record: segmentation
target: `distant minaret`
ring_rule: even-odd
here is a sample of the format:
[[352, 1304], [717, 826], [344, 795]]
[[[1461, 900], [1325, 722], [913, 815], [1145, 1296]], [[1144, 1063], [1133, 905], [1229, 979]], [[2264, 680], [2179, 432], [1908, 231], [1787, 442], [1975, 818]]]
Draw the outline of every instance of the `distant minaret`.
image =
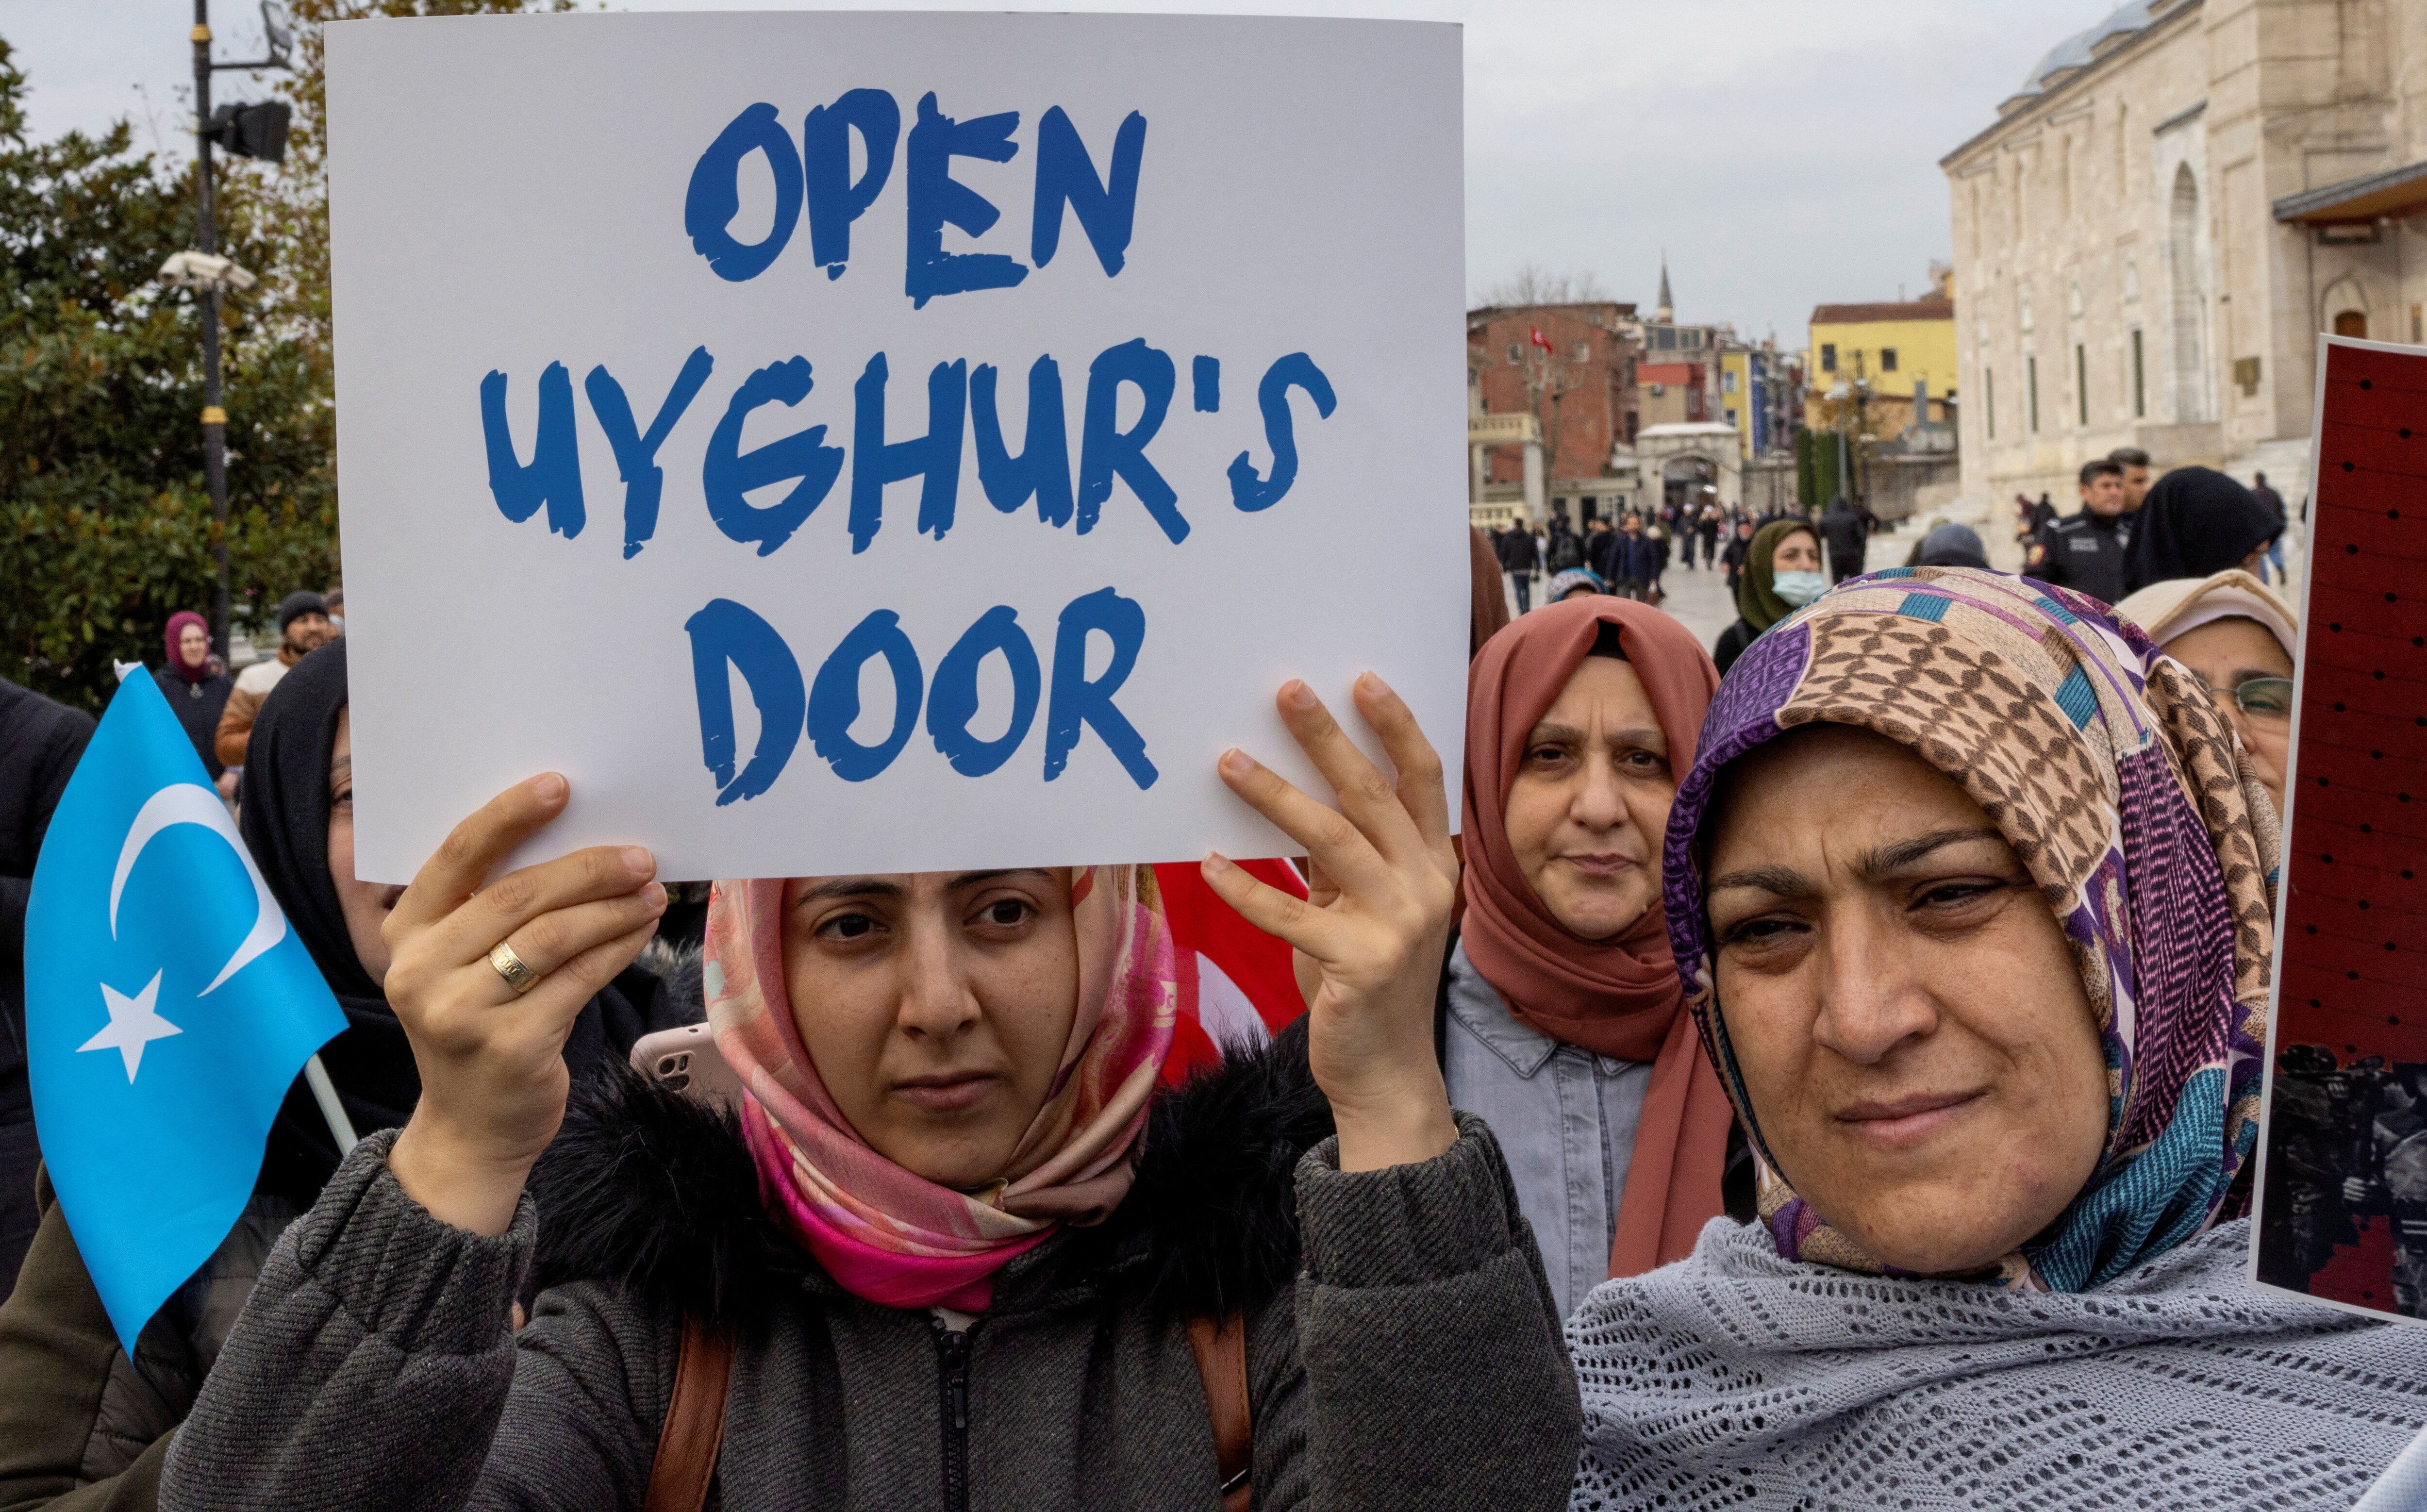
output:
[[1655, 314], [1656, 321], [1664, 325], [1673, 323], [1674, 317], [1673, 302], [1664, 250], [1661, 260], [1660, 282]]

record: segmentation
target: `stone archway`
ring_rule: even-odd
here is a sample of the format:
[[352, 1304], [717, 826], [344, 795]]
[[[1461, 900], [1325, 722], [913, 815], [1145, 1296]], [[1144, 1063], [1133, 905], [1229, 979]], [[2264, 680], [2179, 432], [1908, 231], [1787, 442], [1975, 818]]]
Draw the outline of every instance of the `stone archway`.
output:
[[1691, 479], [1695, 486], [1713, 486], [1722, 509], [1735, 510], [1742, 501], [1742, 439], [1735, 428], [1722, 423], [1705, 422], [1651, 426], [1638, 432], [1634, 446], [1647, 483], [1643, 491], [1648, 502], [1656, 498], [1650, 484], [1655, 475], [1663, 480], [1661, 494], [1665, 496], [1674, 482]]

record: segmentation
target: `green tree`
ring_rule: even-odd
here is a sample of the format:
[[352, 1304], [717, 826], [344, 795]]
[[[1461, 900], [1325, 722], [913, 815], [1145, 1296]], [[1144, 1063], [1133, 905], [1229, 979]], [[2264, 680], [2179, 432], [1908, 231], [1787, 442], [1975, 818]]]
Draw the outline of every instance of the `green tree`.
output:
[[[0, 672], [71, 702], [96, 708], [111, 688], [110, 658], [158, 660], [159, 630], [169, 613], [210, 602], [214, 533], [202, 465], [198, 305], [153, 278], [163, 258], [195, 243], [191, 168], [134, 151], [129, 126], [31, 142], [23, 111], [27, 81], [8, 42], [0, 40]], [[240, 297], [224, 308], [231, 464], [229, 540], [233, 580], [240, 596], [328, 581], [335, 563], [327, 365]], [[247, 267], [263, 257], [254, 201], [231, 194], [223, 247]]]
[[[154, 274], [167, 255], [198, 244], [193, 159], [136, 152], [129, 125], [33, 142], [24, 122], [25, 73], [0, 39], [0, 674], [96, 712], [113, 688], [112, 659], [158, 662], [164, 620], [179, 609], [209, 610], [215, 530], [202, 466], [200, 301], [156, 284]], [[261, 279], [254, 289], [221, 301], [232, 600], [238, 626], [257, 626], [283, 593], [336, 580], [338, 566], [321, 27], [339, 19], [571, 9], [570, 0], [296, 0], [295, 71], [253, 76], [296, 108], [284, 167], [218, 158], [220, 248]]]

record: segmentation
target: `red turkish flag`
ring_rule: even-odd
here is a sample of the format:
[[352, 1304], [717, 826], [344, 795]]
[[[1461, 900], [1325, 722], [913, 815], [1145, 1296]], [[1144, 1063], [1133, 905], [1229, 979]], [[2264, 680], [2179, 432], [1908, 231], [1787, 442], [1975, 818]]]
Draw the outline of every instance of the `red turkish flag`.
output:
[[1547, 354], [1553, 350], [1550, 342], [1538, 328], [1529, 328], [1530, 341], [1532, 345], [1540, 349]]
[[[1293, 972], [1291, 947], [1247, 922], [1204, 883], [1197, 864], [1158, 864], [1154, 870], [1175, 951], [1179, 990], [1174, 1046], [1164, 1071], [1165, 1083], [1178, 1085], [1198, 1067], [1218, 1064], [1227, 1045], [1261, 1046], [1306, 1010]], [[1309, 890], [1293, 863], [1282, 858], [1236, 862], [1258, 880], [1302, 899]]]

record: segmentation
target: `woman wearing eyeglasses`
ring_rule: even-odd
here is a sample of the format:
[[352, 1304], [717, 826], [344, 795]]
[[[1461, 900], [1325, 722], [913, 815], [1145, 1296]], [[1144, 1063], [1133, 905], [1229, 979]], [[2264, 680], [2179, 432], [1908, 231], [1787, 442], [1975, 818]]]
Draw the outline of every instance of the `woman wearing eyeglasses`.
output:
[[2117, 604], [2118, 615], [2138, 622], [2167, 654], [2189, 668], [2206, 684], [2233, 725], [2280, 818], [2282, 813], [2291, 717], [2297, 615], [2285, 600], [2248, 573], [2235, 567], [2204, 578], [2179, 578], [2153, 583]]

